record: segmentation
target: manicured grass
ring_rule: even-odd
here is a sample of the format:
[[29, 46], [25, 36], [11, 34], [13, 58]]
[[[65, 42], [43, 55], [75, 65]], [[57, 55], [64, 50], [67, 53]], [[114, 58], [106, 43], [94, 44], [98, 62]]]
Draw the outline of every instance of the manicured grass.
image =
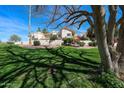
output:
[[70, 47], [62, 47], [54, 49], [25, 49], [14, 45], [0, 44], [0, 87], [103, 87], [102, 85], [96, 82], [96, 78], [98, 77], [98, 70], [100, 65], [99, 61], [100, 59], [99, 54], [97, 48], [89, 49], [78, 49]]

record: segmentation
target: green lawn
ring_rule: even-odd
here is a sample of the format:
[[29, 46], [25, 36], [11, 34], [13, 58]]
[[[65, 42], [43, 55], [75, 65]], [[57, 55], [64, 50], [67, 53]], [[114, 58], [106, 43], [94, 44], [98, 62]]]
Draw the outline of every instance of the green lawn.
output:
[[100, 59], [99, 54], [97, 48], [89, 49], [78, 49], [70, 47], [62, 47], [54, 49], [27, 49], [21, 48], [17, 46], [4, 44], [0, 44], [0, 87], [102, 87], [102, 85], [96, 82], [96, 78], [98, 77], [98, 70], [100, 65], [99, 61]]

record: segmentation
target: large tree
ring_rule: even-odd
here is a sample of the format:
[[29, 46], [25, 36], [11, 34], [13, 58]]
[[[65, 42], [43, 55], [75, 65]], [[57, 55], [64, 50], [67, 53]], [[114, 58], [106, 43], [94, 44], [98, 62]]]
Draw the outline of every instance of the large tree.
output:
[[12, 36], [11, 34], [9, 41], [14, 42], [16, 42], [21, 41], [21, 37], [17, 36], [19, 35], [14, 34]]
[[[78, 29], [86, 22], [88, 22], [90, 26], [95, 30], [92, 31], [94, 31], [98, 46], [99, 53], [101, 58], [101, 71], [109, 71], [109, 70], [113, 72], [119, 77], [123, 79], [124, 79], [124, 49], [123, 45], [124, 41], [124, 6], [114, 6], [116, 5], [104, 6], [100, 5], [98, 6], [94, 5], [96, 6], [91, 6], [89, 7], [93, 10], [91, 11], [85, 10], [81, 7], [83, 6], [47, 6], [43, 9], [51, 9], [46, 7], [51, 7], [52, 11], [53, 12], [48, 12], [50, 13], [49, 22], [51, 24], [55, 23], [59, 24], [55, 27], [58, 27], [64, 24], [68, 25], [69, 27], [70, 25], [73, 26], [78, 27]], [[116, 48], [114, 46], [114, 39], [116, 28], [120, 29], [119, 30], [118, 42], [117, 42], [118, 44]], [[117, 19], [118, 10], [122, 12], [121, 17], [120, 19]], [[108, 9], [109, 17], [107, 21], [106, 20], [106, 9]], [[38, 11], [42, 10], [41, 9], [41, 6], [36, 6]], [[61, 21], [58, 21], [59, 20]]]

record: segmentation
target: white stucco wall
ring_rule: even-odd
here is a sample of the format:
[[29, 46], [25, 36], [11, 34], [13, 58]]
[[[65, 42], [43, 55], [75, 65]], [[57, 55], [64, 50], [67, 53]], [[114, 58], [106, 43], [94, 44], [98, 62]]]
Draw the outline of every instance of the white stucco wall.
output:
[[[51, 42], [49, 41], [51, 40], [39, 40], [42, 47], [43, 46], [54, 46], [52, 47], [57, 46], [62, 46], [60, 45], [64, 42], [61, 40], [55, 40]], [[34, 40], [33, 42], [32, 40], [32, 46], [33, 44]]]
[[50, 46], [61, 46], [63, 42], [63, 40], [55, 40], [51, 42], [50, 41]]
[[45, 46], [49, 45], [49, 40], [40, 40], [40, 44], [43, 45], [47, 45]]
[[29, 41], [25, 42], [23, 42], [23, 45], [29, 45]]
[[36, 32], [31, 34], [33, 38], [33, 35], [35, 39], [36, 37], [38, 40], [41, 39], [45, 39], [45, 37], [43, 33], [39, 32]]
[[[67, 30], [63, 29], [61, 33], [61, 37], [63, 38], [67, 38], [72, 37], [72, 32]], [[70, 34], [70, 36], [67, 36], [67, 34]]]
[[57, 35], [58, 33], [58, 31], [52, 31], [51, 34], [53, 35]]

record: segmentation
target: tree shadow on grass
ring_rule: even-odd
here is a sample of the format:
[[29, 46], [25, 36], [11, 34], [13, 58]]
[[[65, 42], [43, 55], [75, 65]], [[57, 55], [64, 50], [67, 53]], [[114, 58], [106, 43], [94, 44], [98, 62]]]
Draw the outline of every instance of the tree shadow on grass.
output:
[[[0, 87], [41, 87], [45, 87], [43, 88], [50, 87], [79, 87], [70, 82], [74, 79], [75, 79], [74, 76], [75, 74], [79, 74], [83, 76], [80, 77], [84, 77], [85, 73], [87, 75], [95, 75], [99, 73], [98, 70], [99, 64], [89, 59], [82, 56], [82, 58], [78, 58], [74, 56], [70, 55], [70, 53], [65, 52], [61, 47], [56, 49], [52, 49], [46, 48], [45, 50], [48, 56], [40, 54], [38, 55], [34, 53], [35, 58], [31, 55], [29, 54], [33, 52], [32, 50], [29, 50], [23, 53], [21, 51], [20, 53], [15, 50], [15, 51], [11, 48], [13, 47], [8, 47], [4, 49], [8, 55], [5, 56], [0, 64], [1, 73], [0, 76]], [[5, 59], [9, 59], [8, 61]]]

